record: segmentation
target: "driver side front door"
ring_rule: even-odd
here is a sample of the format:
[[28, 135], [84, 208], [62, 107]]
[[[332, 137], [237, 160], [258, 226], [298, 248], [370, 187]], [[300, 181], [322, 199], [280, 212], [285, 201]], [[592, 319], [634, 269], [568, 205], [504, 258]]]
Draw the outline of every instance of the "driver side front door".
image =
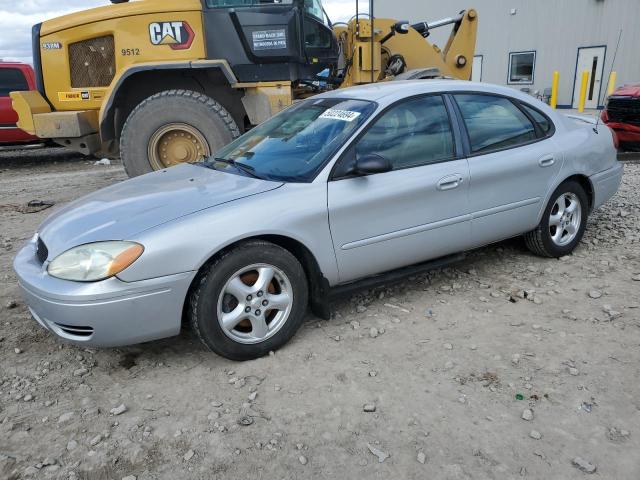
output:
[[[339, 161], [332, 180], [328, 184], [328, 205], [330, 229], [339, 269], [340, 281], [345, 282], [464, 250], [470, 246], [470, 210], [468, 201], [469, 171], [467, 160], [456, 153], [455, 140], [446, 104], [440, 95], [429, 95], [404, 100], [387, 109], [354, 143]], [[351, 175], [340, 176], [341, 167], [358, 157], [373, 153], [386, 157], [393, 166], [392, 171], [365, 176]]]

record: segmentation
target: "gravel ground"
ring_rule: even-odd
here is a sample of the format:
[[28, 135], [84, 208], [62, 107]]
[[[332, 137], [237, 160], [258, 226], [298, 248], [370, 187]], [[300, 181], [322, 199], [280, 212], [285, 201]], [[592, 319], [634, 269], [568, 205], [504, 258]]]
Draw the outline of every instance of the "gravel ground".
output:
[[241, 478], [290, 479], [298, 478], [577, 479], [583, 478], [640, 479], [640, 390], [638, 368], [640, 340], [640, 164], [628, 164], [619, 195], [591, 217], [585, 238], [574, 254], [556, 261], [529, 255], [519, 238], [471, 252], [463, 263], [339, 301], [330, 322], [311, 317], [290, 344], [270, 357], [236, 364], [206, 352], [187, 331], [177, 338], [127, 348], [96, 350], [65, 345], [36, 325], [21, 301], [10, 263], [16, 252], [50, 211], [26, 213], [29, 200], [53, 201], [58, 205], [125, 178], [121, 165], [97, 165], [59, 150], [0, 154], [0, 478], [112, 479]]

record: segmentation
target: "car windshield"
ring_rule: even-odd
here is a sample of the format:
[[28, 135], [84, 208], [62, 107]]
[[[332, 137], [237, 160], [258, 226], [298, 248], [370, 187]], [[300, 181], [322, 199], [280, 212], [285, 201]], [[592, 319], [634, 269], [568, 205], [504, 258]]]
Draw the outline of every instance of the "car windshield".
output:
[[294, 105], [241, 136], [217, 152], [204, 163], [208, 167], [270, 180], [290, 182], [310, 182], [336, 151], [363, 123], [375, 109], [376, 104], [368, 101], [332, 98], [330, 99], [309, 99]]

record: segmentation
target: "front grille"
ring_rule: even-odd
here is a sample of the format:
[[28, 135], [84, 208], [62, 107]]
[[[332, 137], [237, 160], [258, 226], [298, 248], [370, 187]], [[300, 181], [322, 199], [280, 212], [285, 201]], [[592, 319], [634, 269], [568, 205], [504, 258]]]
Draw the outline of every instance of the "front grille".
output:
[[87, 337], [92, 335], [94, 331], [92, 327], [88, 326], [75, 326], [57, 323], [54, 324], [65, 333], [72, 336], [81, 337]]
[[630, 97], [610, 97], [608, 101], [607, 110], [609, 121], [613, 122], [626, 123], [640, 125], [640, 98]]
[[42, 240], [41, 238], [38, 238], [36, 245], [36, 256], [41, 264], [42, 264], [47, 260], [48, 256], [48, 249], [45, 244]]
[[112, 35], [108, 35], [78, 42], [69, 45], [69, 55], [71, 86], [75, 88], [102, 87], [109, 86], [115, 75], [115, 59], [114, 40]]

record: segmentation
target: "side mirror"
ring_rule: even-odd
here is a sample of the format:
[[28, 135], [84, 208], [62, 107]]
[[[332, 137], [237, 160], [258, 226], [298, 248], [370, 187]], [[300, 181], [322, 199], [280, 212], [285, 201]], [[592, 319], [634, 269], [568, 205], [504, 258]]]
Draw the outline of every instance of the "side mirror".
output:
[[355, 166], [355, 170], [357, 174], [367, 175], [388, 172], [393, 169], [391, 162], [386, 158], [377, 154], [367, 154], [356, 159]]

